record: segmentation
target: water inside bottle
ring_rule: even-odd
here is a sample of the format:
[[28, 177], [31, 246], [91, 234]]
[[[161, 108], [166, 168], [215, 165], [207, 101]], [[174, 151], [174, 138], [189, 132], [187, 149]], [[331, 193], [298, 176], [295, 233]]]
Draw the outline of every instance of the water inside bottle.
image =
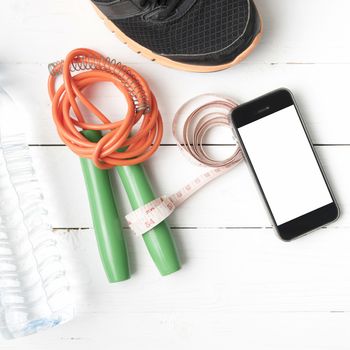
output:
[[17, 129], [13, 122], [13, 117], [16, 113], [16, 105], [4, 90], [0, 88], [0, 335], [4, 338], [14, 338], [35, 333], [41, 330], [50, 328], [69, 320], [74, 316], [74, 308], [64, 265], [55, 237], [48, 222], [47, 215], [42, 193], [35, 175], [29, 148], [23, 134], [14, 133]]

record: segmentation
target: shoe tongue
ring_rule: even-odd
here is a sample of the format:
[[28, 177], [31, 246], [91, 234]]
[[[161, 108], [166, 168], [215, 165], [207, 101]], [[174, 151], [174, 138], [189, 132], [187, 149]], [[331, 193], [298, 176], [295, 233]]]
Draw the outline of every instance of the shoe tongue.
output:
[[[129, 2], [130, 3], [131, 3], [137, 6], [137, 7], [141, 7], [140, 5], [142, 1], [143, 0], [128, 0]], [[93, 0], [94, 2], [107, 3], [105, 4], [110, 3], [112, 2], [109, 0], [98, 0], [100, 1]], [[113, 1], [114, 4], [119, 2], [123, 2], [123, 0], [117, 0]]]
[[112, 0], [114, 1], [108, 0], [92, 0], [102, 13], [110, 20], [115, 20], [127, 18], [139, 15], [142, 11], [142, 5], [141, 7], [142, 0]]
[[142, 0], [129, 0], [137, 6], [137, 7], [141, 7], [141, 5], [140, 5]]

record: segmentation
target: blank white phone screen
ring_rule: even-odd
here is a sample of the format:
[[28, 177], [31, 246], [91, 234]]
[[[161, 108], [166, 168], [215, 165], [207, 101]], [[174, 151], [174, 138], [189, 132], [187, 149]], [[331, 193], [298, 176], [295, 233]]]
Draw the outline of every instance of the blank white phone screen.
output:
[[333, 202], [331, 196], [309, 143], [307, 137], [297, 113], [296, 109], [293, 105], [239, 128], [239, 132], [242, 140], [276, 222], [278, 226], [310, 212]]

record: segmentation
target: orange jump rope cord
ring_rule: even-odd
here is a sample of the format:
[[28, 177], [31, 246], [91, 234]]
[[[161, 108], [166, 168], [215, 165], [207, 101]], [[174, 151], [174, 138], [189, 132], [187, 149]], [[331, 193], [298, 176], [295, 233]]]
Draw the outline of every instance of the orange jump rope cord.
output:
[[[49, 66], [51, 72], [48, 83], [48, 89], [52, 105], [52, 114], [61, 140], [78, 156], [91, 159], [98, 168], [107, 169], [117, 166], [134, 165], [145, 161], [152, 156], [159, 146], [163, 135], [163, 127], [162, 120], [155, 97], [144, 79], [135, 71], [131, 68], [104, 57], [91, 49], [76, 49], [69, 53], [64, 61], [58, 62]], [[84, 88], [100, 82], [109, 82], [122, 92], [127, 102], [128, 110], [124, 119], [113, 123], [93, 104], [83, 94]], [[91, 142], [84, 137], [80, 130], [92, 130], [109, 131], [96, 143]], [[95, 124], [87, 122], [79, 106], [78, 101], [93, 115], [99, 119], [101, 123]], [[59, 74], [63, 74], [63, 84], [56, 90], [56, 79]], [[74, 75], [71, 73], [82, 70], [87, 70]], [[116, 151], [123, 148], [123, 152]]]

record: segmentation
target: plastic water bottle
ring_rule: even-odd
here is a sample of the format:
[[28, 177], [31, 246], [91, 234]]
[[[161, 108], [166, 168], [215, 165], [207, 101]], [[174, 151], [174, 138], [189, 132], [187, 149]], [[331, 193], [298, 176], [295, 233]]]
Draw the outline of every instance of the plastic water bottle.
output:
[[32, 334], [70, 320], [74, 314], [74, 309], [63, 262], [56, 242], [55, 236], [47, 222], [47, 212], [44, 206], [43, 197], [36, 179], [29, 150], [24, 135], [19, 133], [21, 116], [17, 106], [5, 91], [0, 86], [0, 333], [3, 338], [14, 338]]

